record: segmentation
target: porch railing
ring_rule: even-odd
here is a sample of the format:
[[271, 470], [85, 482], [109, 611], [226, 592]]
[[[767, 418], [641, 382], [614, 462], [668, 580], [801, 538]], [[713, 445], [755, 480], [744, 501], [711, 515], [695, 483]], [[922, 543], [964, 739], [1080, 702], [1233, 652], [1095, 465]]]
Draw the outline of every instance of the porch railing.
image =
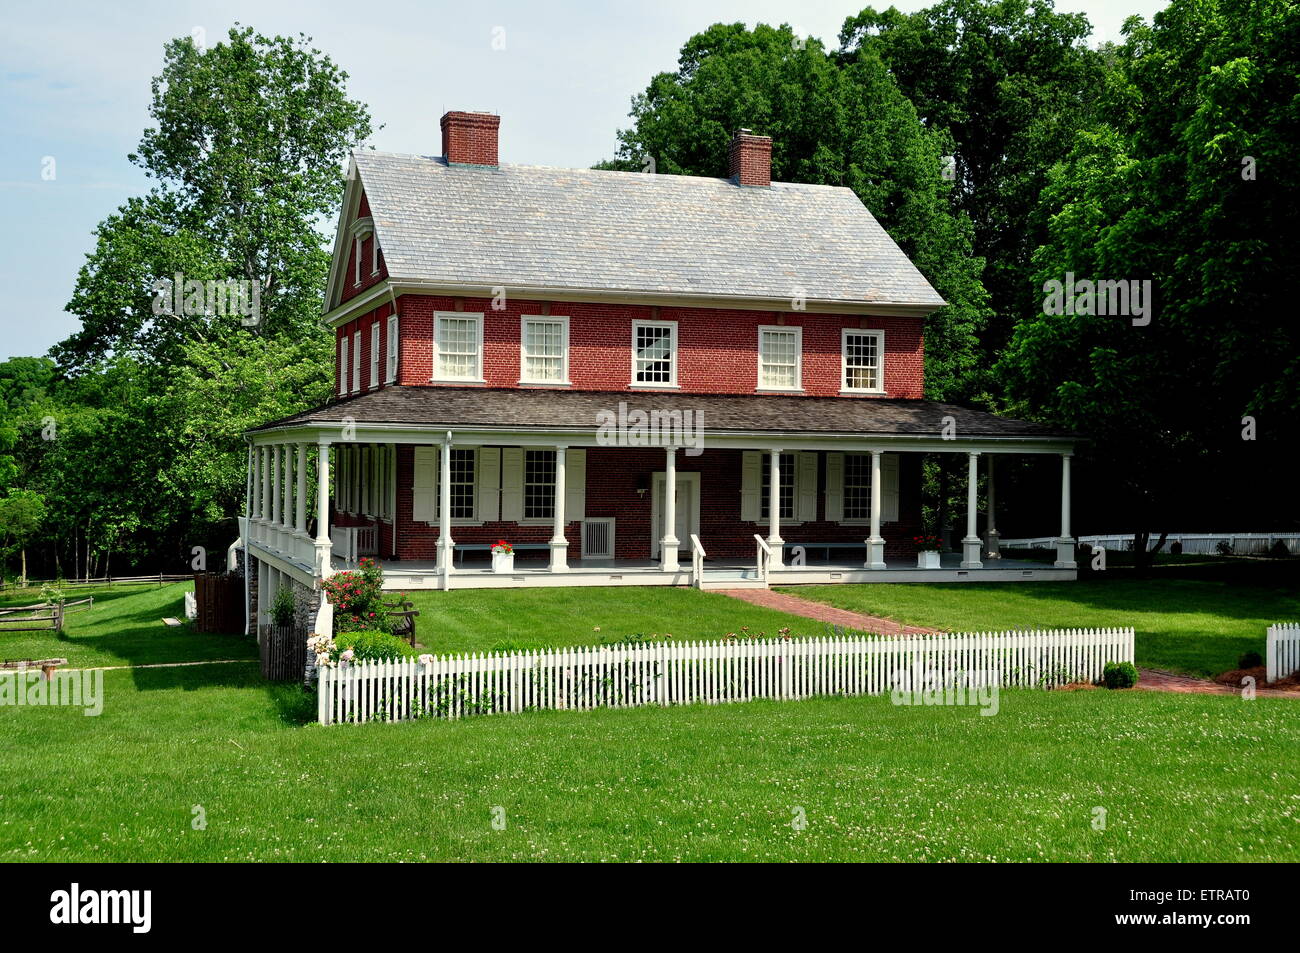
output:
[[768, 576], [769, 564], [772, 557], [772, 550], [768, 543], [759, 535], [755, 533], [754, 538], [757, 544], [757, 568], [760, 579], [765, 583], [768, 581]]
[[689, 537], [692, 551], [692, 583], [697, 588], [701, 588], [704, 570], [705, 551], [698, 536], [692, 533]]

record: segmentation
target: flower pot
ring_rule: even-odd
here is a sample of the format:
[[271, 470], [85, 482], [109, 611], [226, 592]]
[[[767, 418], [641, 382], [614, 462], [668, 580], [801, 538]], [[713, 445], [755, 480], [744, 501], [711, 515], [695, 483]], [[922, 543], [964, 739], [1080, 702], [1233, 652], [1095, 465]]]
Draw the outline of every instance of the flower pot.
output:
[[932, 550], [924, 550], [918, 552], [918, 568], [923, 569], [936, 569], [940, 568], [940, 553]]
[[492, 571], [499, 573], [508, 573], [513, 572], [514, 554], [508, 553], [492, 552]]

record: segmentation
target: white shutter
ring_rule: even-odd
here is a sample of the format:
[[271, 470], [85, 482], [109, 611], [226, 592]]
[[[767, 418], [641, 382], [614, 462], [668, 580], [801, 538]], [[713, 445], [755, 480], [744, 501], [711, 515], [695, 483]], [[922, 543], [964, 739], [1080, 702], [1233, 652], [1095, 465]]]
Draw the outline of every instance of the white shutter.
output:
[[347, 336], [343, 335], [340, 340], [339, 353], [339, 365], [338, 392], [341, 396], [347, 393], [348, 385], [349, 363], [349, 340]]
[[826, 459], [826, 510], [825, 519], [829, 522], [841, 522], [843, 518], [843, 498], [844, 454], [837, 452], [828, 452]]
[[477, 505], [478, 519], [484, 522], [493, 522], [499, 520], [500, 506], [500, 488], [501, 454], [500, 448], [481, 448], [478, 453], [477, 491], [478, 495]]
[[370, 345], [371, 351], [370, 355], [369, 382], [369, 387], [373, 389], [378, 387], [379, 383], [380, 326], [377, 321], [371, 325], [370, 338]]
[[352, 342], [352, 353], [351, 357], [352, 367], [352, 372], [351, 389], [354, 393], [360, 390], [361, 357], [361, 333], [359, 330], [353, 333]]
[[796, 454], [797, 494], [796, 519], [801, 522], [815, 522], [817, 513], [818, 469], [817, 452], [800, 451]]
[[585, 517], [585, 497], [586, 449], [567, 449], [566, 454], [566, 493], [564, 517], [566, 522], [579, 521]]
[[896, 522], [899, 518], [899, 454], [882, 454], [881, 461], [881, 494], [882, 504], [881, 522]]
[[756, 522], [760, 519], [760, 500], [763, 453], [759, 451], [743, 451], [742, 459], [741, 521]]
[[396, 381], [398, 368], [398, 316], [394, 314], [388, 317], [387, 326], [386, 381], [391, 383]]
[[524, 450], [517, 448], [502, 448], [501, 469], [501, 520], [511, 522], [517, 522], [523, 518]]
[[421, 446], [414, 448], [413, 487], [413, 496], [412, 517], [413, 521], [431, 523], [436, 520], [436, 478], [439, 465], [438, 448]]

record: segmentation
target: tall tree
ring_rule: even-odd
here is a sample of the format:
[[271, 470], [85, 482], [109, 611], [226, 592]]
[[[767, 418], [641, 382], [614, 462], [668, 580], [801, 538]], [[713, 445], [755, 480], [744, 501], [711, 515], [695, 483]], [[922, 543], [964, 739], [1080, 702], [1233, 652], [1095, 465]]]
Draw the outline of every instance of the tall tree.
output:
[[828, 56], [820, 40], [796, 37], [789, 26], [718, 24], [688, 40], [681, 50], [677, 72], [658, 74], [632, 104], [633, 128], [620, 131], [618, 155], [598, 167], [688, 175], [726, 176], [729, 141], [734, 130], [745, 127], [773, 137], [772, 175], [777, 180], [846, 186], [853, 189], [950, 304], [926, 320], [927, 393], [934, 398], [961, 398], [977, 361], [979, 331], [987, 316], [987, 299], [979, 278], [982, 263], [972, 256], [970, 222], [950, 205], [942, 158], [952, 148], [946, 134], [926, 128], [877, 56], [866, 51], [841, 63]]

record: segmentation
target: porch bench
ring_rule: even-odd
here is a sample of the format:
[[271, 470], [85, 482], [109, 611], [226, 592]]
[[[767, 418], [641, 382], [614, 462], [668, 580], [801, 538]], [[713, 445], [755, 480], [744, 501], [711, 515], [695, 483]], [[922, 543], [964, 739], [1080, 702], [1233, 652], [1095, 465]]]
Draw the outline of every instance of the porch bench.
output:
[[[477, 543], [471, 543], [465, 544], [455, 543], [453, 549], [455, 554], [452, 561], [455, 561], [455, 556], [472, 551], [491, 551], [493, 544]], [[549, 551], [550, 547], [549, 543], [518, 543], [512, 544], [514, 552], [527, 551]]]
[[400, 601], [391, 603], [383, 603], [384, 607], [390, 610], [387, 614], [388, 618], [393, 621], [392, 634], [409, 642], [413, 649], [416, 645], [415, 628], [415, 617], [419, 615], [419, 611], [413, 609], [413, 603], [409, 601]]
[[829, 560], [831, 549], [853, 549], [861, 551], [865, 554], [867, 547], [866, 542], [838, 542], [834, 541], [826, 542], [797, 542], [785, 541], [784, 548], [786, 554], [792, 553], [794, 548], [802, 546], [809, 555], [815, 550], [822, 552], [825, 558]]

